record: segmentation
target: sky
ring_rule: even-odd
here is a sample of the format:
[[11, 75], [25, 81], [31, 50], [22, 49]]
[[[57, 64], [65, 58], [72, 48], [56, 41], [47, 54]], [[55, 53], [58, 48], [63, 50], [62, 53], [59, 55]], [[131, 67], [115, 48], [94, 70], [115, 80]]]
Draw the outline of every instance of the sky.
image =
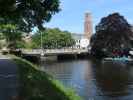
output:
[[52, 17], [51, 21], [47, 23], [44, 25], [45, 27], [54, 28], [60, 28], [61, 30], [65, 30], [73, 33], [82, 34], [84, 31], [84, 15], [86, 12], [90, 12], [92, 14], [93, 26], [93, 32], [95, 32], [95, 26], [99, 23], [101, 18], [107, 16], [112, 13], [117, 12], [118, 12], [125, 17], [130, 24], [133, 24], [133, 0], [60, 0], [61, 3], [60, 4], [61, 11]]

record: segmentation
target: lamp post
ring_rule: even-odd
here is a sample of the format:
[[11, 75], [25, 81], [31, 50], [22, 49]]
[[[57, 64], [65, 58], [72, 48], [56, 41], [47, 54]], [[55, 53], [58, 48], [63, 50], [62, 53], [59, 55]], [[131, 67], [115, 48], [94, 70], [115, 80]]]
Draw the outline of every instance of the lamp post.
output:
[[42, 36], [42, 32], [40, 32], [41, 38], [41, 56], [44, 56], [43, 47], [43, 41]]
[[40, 47], [42, 51], [42, 32], [40, 30], [40, 38], [41, 42], [40, 40]]

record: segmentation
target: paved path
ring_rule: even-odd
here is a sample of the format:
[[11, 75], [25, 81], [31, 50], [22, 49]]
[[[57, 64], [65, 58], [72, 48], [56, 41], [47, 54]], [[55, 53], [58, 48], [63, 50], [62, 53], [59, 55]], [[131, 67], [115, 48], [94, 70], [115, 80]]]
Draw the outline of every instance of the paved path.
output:
[[18, 80], [17, 77], [17, 67], [13, 61], [11, 61], [11, 59], [4, 56], [1, 56], [0, 54], [0, 100], [12, 100], [11, 98], [15, 96], [17, 96], [18, 81], [16, 80]]

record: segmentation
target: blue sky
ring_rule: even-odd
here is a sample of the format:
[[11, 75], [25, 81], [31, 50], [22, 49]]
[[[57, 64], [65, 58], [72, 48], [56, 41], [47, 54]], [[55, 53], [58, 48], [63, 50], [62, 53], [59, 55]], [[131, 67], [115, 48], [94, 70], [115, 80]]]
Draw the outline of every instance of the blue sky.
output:
[[90, 12], [92, 13], [93, 21], [93, 28], [97, 25], [102, 17], [106, 16], [111, 13], [116, 12], [118, 12], [126, 18], [130, 24], [133, 24], [133, 0], [60, 0], [61, 4], [60, 3], [60, 8], [62, 9], [58, 14], [54, 15], [49, 23], [45, 24], [45, 27], [55, 28], [60, 28], [62, 30], [66, 30], [75, 33], [83, 33], [84, 29], [83, 24], [84, 26], [84, 13], [86, 12]]

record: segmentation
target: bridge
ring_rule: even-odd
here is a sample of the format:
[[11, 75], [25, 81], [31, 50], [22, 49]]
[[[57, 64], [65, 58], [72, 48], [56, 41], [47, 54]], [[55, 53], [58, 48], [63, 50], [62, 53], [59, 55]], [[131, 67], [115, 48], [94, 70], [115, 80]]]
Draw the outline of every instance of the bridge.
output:
[[66, 49], [30, 49], [32, 50], [26, 49], [22, 49], [22, 53], [28, 55], [39, 55], [42, 56], [40, 55], [45, 56], [53, 56], [67, 54], [83, 54], [87, 53], [88, 55], [88, 49], [80, 49], [66, 48], [68, 49], [64, 48]]
[[22, 49], [22, 55], [24, 59], [25, 57], [25, 59], [34, 61], [34, 62], [40, 59], [60, 59], [58, 60], [62, 59], [60, 60], [65, 59], [69, 59], [84, 58], [89, 56], [89, 54], [88, 49], [79, 49], [73, 48], [75, 49], [71, 48], [66, 48], [64, 49], [42, 49], [44, 50], [40, 49], [33, 49], [29, 50], [27, 49]]

